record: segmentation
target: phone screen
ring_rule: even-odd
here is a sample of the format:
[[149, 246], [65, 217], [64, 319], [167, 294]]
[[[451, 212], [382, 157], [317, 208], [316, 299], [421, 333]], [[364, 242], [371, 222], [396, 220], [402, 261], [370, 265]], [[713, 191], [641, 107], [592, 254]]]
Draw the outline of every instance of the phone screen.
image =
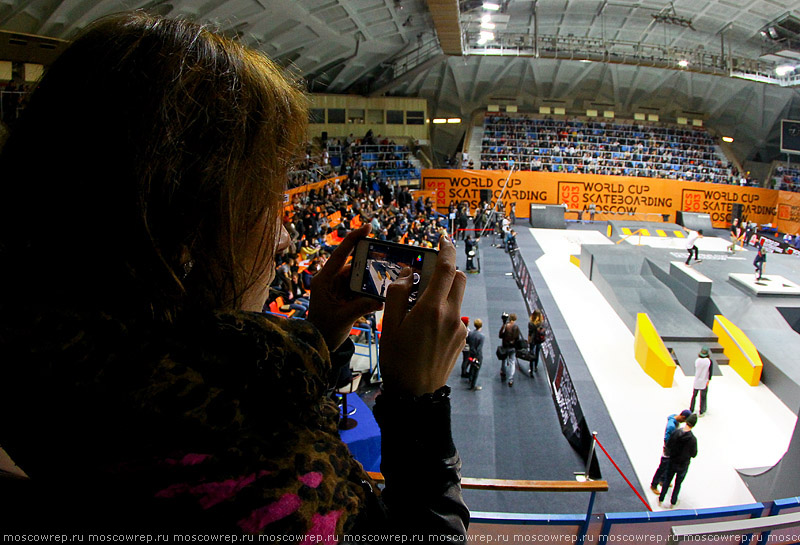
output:
[[403, 268], [410, 267], [413, 272], [413, 282], [414, 286], [409, 297], [409, 302], [414, 302], [417, 298], [421, 272], [423, 267], [424, 257], [423, 252], [414, 248], [399, 247], [370, 242], [368, 248], [361, 290], [365, 293], [385, 298], [387, 288], [399, 275]]

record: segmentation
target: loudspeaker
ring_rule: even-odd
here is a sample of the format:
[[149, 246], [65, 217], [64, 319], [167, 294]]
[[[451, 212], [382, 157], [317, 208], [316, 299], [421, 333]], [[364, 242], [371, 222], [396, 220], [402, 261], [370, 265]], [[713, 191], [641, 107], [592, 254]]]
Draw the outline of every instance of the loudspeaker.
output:
[[486, 202], [490, 202], [491, 204], [492, 194], [492, 190], [488, 189], [480, 189], [480, 201], [481, 203]]
[[326, 131], [322, 131], [321, 135], [321, 139], [323, 144], [328, 140], [328, 132]]
[[732, 224], [734, 219], [738, 219], [740, 224], [741, 224], [743, 218], [744, 208], [743, 204], [739, 203], [733, 203], [731, 213], [731, 222]]

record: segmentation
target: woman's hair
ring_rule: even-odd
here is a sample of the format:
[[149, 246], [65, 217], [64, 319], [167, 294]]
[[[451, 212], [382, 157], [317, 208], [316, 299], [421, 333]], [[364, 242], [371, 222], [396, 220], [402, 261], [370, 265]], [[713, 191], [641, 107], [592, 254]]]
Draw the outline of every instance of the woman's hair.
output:
[[509, 321], [516, 321], [517, 319], [517, 315], [514, 313], [510, 313], [509, 316]]
[[532, 312], [530, 316], [530, 321], [532, 324], [536, 326], [540, 325], [543, 321], [543, 313], [538, 309], [537, 309]]
[[39, 292], [23, 296], [68, 300], [106, 309], [144, 311], [158, 319], [170, 320], [185, 308], [239, 308], [243, 295], [263, 273], [274, 254], [286, 174], [304, 138], [308, 105], [302, 92], [267, 57], [193, 23], [134, 13], [103, 18], [87, 30], [48, 68], [0, 155], [5, 194], [0, 205], [0, 244], [6, 293], [24, 286]]

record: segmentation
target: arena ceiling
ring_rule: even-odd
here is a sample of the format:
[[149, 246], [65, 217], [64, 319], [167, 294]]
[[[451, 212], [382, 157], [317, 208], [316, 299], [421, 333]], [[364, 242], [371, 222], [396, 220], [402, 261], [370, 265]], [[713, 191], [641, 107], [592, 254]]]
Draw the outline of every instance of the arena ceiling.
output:
[[[488, 45], [504, 44], [505, 49], [483, 56], [476, 41], [484, 12], [481, 0], [154, 0], [0, 0], [0, 30], [70, 39], [95, 18], [124, 9], [139, 9], [208, 23], [260, 49], [308, 80], [310, 88], [317, 92], [407, 95], [428, 98], [431, 116], [469, 118], [488, 104], [517, 104], [522, 111], [537, 111], [540, 105], [563, 106], [569, 112], [606, 108], [627, 114], [634, 111], [660, 114], [663, 120], [682, 116], [705, 119], [706, 126], [735, 138], [734, 146], [739, 156], [771, 158], [777, 153], [777, 122], [784, 117], [800, 118], [800, 87], [775, 85], [729, 77], [737, 60], [752, 60], [760, 71], [778, 64], [800, 64], [800, 53], [791, 52], [800, 42], [792, 33], [795, 16], [800, 20], [800, 2], [784, 0], [554, 0], [495, 0], [501, 10], [491, 12], [495, 38]], [[436, 126], [436, 148], [452, 152], [467, 124]], [[461, 29], [463, 49], [472, 55], [444, 55], [439, 42], [454, 25]], [[688, 67], [677, 66], [678, 60], [688, 60]]]

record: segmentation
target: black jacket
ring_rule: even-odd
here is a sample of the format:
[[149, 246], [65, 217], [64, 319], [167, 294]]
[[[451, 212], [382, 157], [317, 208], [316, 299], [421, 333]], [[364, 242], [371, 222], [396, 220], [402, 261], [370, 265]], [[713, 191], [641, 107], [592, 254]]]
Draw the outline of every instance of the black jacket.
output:
[[474, 353], [478, 360], [478, 361], [483, 362], [483, 357], [484, 335], [478, 330], [473, 330], [468, 333], [467, 339], [467, 343], [472, 353]]
[[691, 431], [684, 428], [678, 428], [671, 434], [666, 446], [666, 451], [671, 463], [678, 466], [688, 466], [690, 462], [697, 454], [697, 440]]
[[0, 526], [3, 530], [142, 531], [170, 530], [191, 533], [304, 533], [322, 522], [342, 535], [372, 533], [417, 533], [465, 536], [470, 515], [460, 491], [460, 460], [450, 433], [450, 403], [446, 386], [436, 394], [409, 399], [386, 393], [378, 397], [374, 413], [382, 431], [382, 471], [387, 481], [383, 493], [350, 454], [337, 429], [339, 410], [329, 394], [353, 350], [352, 343], [331, 354], [318, 331], [309, 322], [276, 318], [252, 312], [221, 312], [206, 316], [194, 315], [167, 326], [140, 319], [120, 320], [101, 312], [58, 309], [9, 309], [0, 307], [0, 366], [4, 374], [0, 384], [0, 444], [31, 478], [10, 480], [0, 474]]

